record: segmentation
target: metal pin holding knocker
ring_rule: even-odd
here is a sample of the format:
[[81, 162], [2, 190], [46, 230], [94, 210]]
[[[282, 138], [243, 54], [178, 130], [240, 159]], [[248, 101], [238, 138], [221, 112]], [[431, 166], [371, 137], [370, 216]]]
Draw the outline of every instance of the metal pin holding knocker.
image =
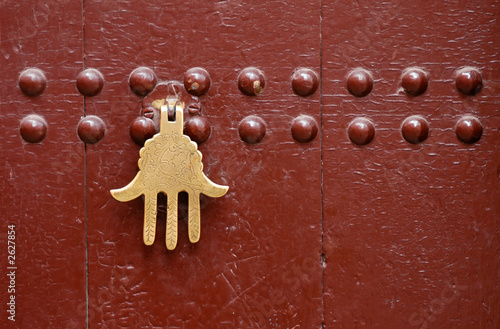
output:
[[[178, 193], [183, 191], [189, 193], [188, 229], [189, 239], [193, 244], [200, 239], [200, 193], [212, 197], [222, 197], [228, 190], [228, 186], [215, 184], [203, 174], [202, 154], [197, 148], [197, 144], [187, 136], [183, 134], [183, 115], [184, 103], [179, 103], [177, 98], [173, 99], [167, 99], [167, 104], [161, 106], [160, 123], [160, 132], [151, 139], [146, 141], [144, 147], [140, 150], [139, 171], [133, 180], [126, 186], [120, 189], [111, 190], [112, 196], [117, 200], [123, 202], [130, 201], [144, 194], [144, 220], [143, 237], [145, 245], [152, 245], [155, 239], [157, 210], [157, 194], [162, 192], [167, 195], [166, 245], [169, 250], [176, 248], [178, 232], [177, 228], [178, 220]], [[169, 121], [169, 112], [174, 114], [173, 121]]]

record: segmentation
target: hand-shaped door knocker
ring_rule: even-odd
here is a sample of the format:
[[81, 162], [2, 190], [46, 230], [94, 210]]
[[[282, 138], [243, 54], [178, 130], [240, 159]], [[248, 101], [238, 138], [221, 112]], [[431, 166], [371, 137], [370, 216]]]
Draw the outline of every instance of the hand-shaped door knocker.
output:
[[[195, 243], [200, 239], [200, 193], [213, 197], [221, 197], [228, 191], [228, 187], [216, 184], [209, 180], [203, 173], [202, 154], [197, 149], [197, 144], [187, 136], [183, 134], [183, 112], [184, 104], [175, 99], [167, 99], [167, 105], [161, 106], [160, 123], [160, 132], [145, 143], [144, 147], [140, 150], [139, 171], [133, 180], [126, 186], [120, 189], [111, 190], [112, 196], [117, 200], [123, 202], [130, 201], [144, 194], [145, 205], [143, 235], [145, 245], [152, 245], [155, 239], [157, 207], [157, 194], [162, 192], [167, 194], [166, 245], [169, 250], [173, 250], [177, 243], [177, 215], [178, 193], [184, 191], [189, 194], [188, 231], [190, 242]], [[168, 116], [169, 110], [174, 112], [174, 121], [169, 121]]]

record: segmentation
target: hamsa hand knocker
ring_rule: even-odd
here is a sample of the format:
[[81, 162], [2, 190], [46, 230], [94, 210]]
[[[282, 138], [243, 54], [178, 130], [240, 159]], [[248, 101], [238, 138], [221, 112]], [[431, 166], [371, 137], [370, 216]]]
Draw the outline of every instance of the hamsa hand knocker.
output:
[[[128, 202], [144, 194], [144, 215], [143, 240], [146, 245], [152, 245], [155, 239], [157, 210], [157, 193], [165, 193], [167, 197], [166, 245], [169, 250], [176, 248], [178, 232], [178, 210], [178, 192], [187, 192], [189, 196], [188, 203], [188, 232], [190, 242], [195, 243], [200, 239], [200, 193], [212, 197], [221, 197], [228, 191], [228, 187], [216, 184], [206, 177], [203, 172], [202, 155], [195, 142], [191, 141], [190, 137], [183, 134], [183, 114], [184, 104], [179, 102], [177, 98], [167, 98], [166, 105], [161, 106], [160, 119], [160, 132], [145, 142], [144, 147], [140, 150], [139, 171], [133, 180], [126, 186], [120, 189], [111, 190], [112, 195], [117, 201]], [[174, 120], [169, 122], [169, 111], [173, 114]]]

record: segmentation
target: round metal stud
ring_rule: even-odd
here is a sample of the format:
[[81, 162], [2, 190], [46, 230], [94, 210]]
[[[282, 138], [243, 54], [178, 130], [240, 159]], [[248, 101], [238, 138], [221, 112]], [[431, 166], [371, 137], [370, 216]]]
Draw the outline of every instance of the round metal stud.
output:
[[89, 97], [97, 95], [102, 89], [104, 84], [104, 79], [102, 75], [97, 69], [90, 68], [83, 71], [77, 76], [76, 85], [79, 92], [85, 96], [89, 96]]
[[22, 137], [26, 142], [33, 143], [38, 143], [42, 141], [46, 136], [48, 128], [47, 127], [47, 123], [44, 118], [38, 115], [29, 115], [22, 119], [20, 126], [20, 132]]
[[457, 123], [455, 127], [455, 131], [458, 139], [464, 143], [471, 144], [479, 141], [481, 137], [483, 132], [483, 128], [479, 120], [472, 116], [465, 116], [460, 119]]
[[462, 93], [466, 95], [474, 95], [480, 92], [482, 85], [482, 75], [476, 68], [467, 67], [457, 71], [456, 76], [456, 86], [458, 90]]
[[261, 93], [265, 86], [265, 79], [263, 73], [258, 69], [253, 67], [249, 67], [242, 70], [238, 77], [238, 86], [241, 92], [249, 96], [255, 96]]
[[427, 121], [423, 118], [419, 116], [412, 116], [403, 121], [402, 128], [402, 134], [405, 140], [410, 143], [417, 144], [426, 140], [428, 136], [429, 130], [429, 125]]
[[137, 117], [132, 123], [130, 127], [130, 135], [133, 140], [139, 145], [143, 145], [146, 140], [152, 137], [156, 132], [154, 122], [150, 118], [144, 117]]
[[20, 89], [25, 95], [34, 97], [39, 95], [43, 93], [46, 88], [47, 80], [44, 74], [40, 69], [35, 68], [31, 68], [23, 71], [20, 75], [18, 83]]
[[296, 141], [303, 143], [311, 142], [317, 136], [318, 130], [318, 126], [315, 120], [310, 116], [302, 115], [295, 118], [292, 122], [291, 128], [292, 136]]
[[260, 142], [264, 137], [266, 132], [266, 128], [264, 120], [257, 116], [252, 115], [245, 118], [240, 122], [239, 129], [239, 134], [241, 139], [245, 142], [250, 144], [254, 144]]
[[401, 84], [407, 94], [413, 96], [417, 96], [425, 92], [428, 86], [428, 79], [426, 74], [423, 70], [416, 68], [408, 68], [403, 74]]
[[203, 68], [196, 67], [190, 69], [185, 73], [184, 78], [184, 86], [187, 91], [193, 95], [200, 96], [206, 93], [209, 89], [211, 85], [211, 79], [209, 73]]
[[318, 76], [313, 70], [304, 68], [302, 69], [298, 69], [293, 73], [292, 78], [292, 88], [295, 94], [305, 97], [314, 94], [318, 88], [319, 82]]
[[349, 124], [348, 129], [348, 135], [352, 142], [358, 145], [365, 145], [369, 143], [373, 140], [375, 133], [375, 128], [373, 124], [370, 120], [363, 118], [356, 118]]
[[105, 133], [105, 125], [102, 119], [96, 116], [91, 115], [83, 118], [79, 123], [77, 129], [78, 135], [80, 139], [84, 142], [88, 144], [94, 144], [100, 141], [104, 137]]
[[130, 74], [129, 79], [129, 86], [133, 92], [140, 96], [144, 96], [153, 90], [157, 83], [157, 78], [153, 70], [147, 67], [138, 67]]
[[363, 69], [356, 69], [350, 73], [347, 79], [347, 88], [350, 93], [355, 96], [359, 97], [363, 97], [369, 94], [373, 87], [373, 79], [370, 73]]
[[203, 143], [209, 138], [211, 131], [211, 125], [205, 117], [197, 116], [193, 116], [188, 119], [185, 124], [184, 128], [184, 132], [193, 140], [199, 144]]

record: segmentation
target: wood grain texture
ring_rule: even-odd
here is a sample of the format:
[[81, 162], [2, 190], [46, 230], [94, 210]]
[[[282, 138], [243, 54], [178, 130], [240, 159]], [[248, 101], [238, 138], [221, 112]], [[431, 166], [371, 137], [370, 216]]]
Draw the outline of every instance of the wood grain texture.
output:
[[[378, 1], [324, 1], [322, 31], [323, 99], [324, 219], [324, 246], [326, 261], [324, 282], [325, 328], [499, 328], [500, 319], [494, 310], [500, 309], [498, 272], [500, 267], [499, 213], [500, 207], [499, 171], [500, 83], [499, 1], [440, 1], [436, 2]], [[453, 75], [461, 66], [474, 66], [482, 71], [485, 86], [477, 96], [462, 96], [455, 87]], [[403, 69], [413, 66], [421, 67], [429, 73], [429, 86], [423, 96], [409, 97], [401, 89], [400, 80]], [[374, 78], [373, 91], [363, 99], [350, 95], [345, 88], [345, 78], [356, 66], [370, 70]], [[455, 123], [464, 115], [475, 115], [484, 125], [484, 135], [477, 144], [467, 145], [460, 142], [454, 132]], [[430, 124], [429, 138], [421, 144], [409, 144], [402, 138], [400, 128], [404, 119], [412, 115], [422, 115]], [[352, 119], [361, 116], [372, 120], [376, 129], [374, 142], [362, 147], [356, 146], [347, 137], [347, 126]]]
[[[500, 95], [500, 4], [498, 0], [413, 2], [400, 0], [378, 1], [317, 0], [313, 1], [216, 0], [174, 2], [137, 0], [34, 1], [4, 1], [0, 6], [1, 43], [0, 138], [0, 223], [17, 225], [18, 328], [83, 328], [87, 321], [89, 328], [347, 328], [499, 328], [500, 214]], [[209, 92], [199, 98], [203, 115], [211, 125], [210, 138], [199, 146], [208, 178], [230, 187], [227, 196], [217, 199], [196, 196], [200, 204], [192, 208], [194, 195], [179, 194], [178, 204], [170, 198], [147, 196], [122, 205], [111, 198], [108, 190], [129, 183], [138, 171], [139, 146], [130, 139], [129, 126], [140, 115], [142, 98], [129, 89], [129, 74], [139, 66], [150, 67], [161, 81], [182, 81], [188, 68], [204, 67], [212, 78]], [[152, 235], [162, 242], [146, 247], [143, 242], [145, 204], [158, 204], [157, 232], [165, 232], [168, 213], [178, 207], [178, 238], [176, 250], [166, 251], [164, 234]], [[24, 96], [17, 86], [19, 74], [27, 67], [39, 67], [47, 77], [47, 89], [38, 97]], [[47, 137], [39, 144], [26, 144], [19, 134], [20, 119], [35, 112], [48, 122]], [[107, 126], [103, 140], [85, 147], [77, 135], [77, 125], [84, 114], [99, 116]], [[463, 96], [454, 85], [455, 71], [467, 65], [482, 71], [483, 89], [475, 96]], [[291, 75], [299, 67], [314, 69], [320, 78], [320, 89], [310, 97], [297, 96], [291, 89]], [[74, 85], [77, 74], [85, 68], [95, 68], [104, 75], [104, 87], [98, 95], [84, 100]], [[264, 73], [265, 87], [258, 96], [248, 97], [238, 90], [237, 76], [246, 67], [256, 67]], [[401, 87], [401, 76], [407, 67], [417, 67], [428, 73], [428, 89], [420, 96], [407, 96]], [[429, 137], [421, 144], [409, 144], [400, 133], [404, 119], [417, 114], [429, 122]], [[476, 144], [463, 144], [453, 130], [460, 117], [473, 115], [483, 124], [483, 136]], [[291, 137], [291, 122], [300, 115], [311, 115], [321, 129], [311, 143], [298, 143]], [[350, 122], [360, 116], [374, 123], [376, 137], [366, 146], [353, 145], [346, 132]], [[252, 114], [264, 120], [267, 131], [261, 143], [247, 144], [239, 138], [239, 122]], [[346, 90], [346, 77], [355, 68], [367, 69], [373, 77], [373, 90], [364, 97], [355, 97]], [[193, 211], [199, 207], [203, 221], [203, 239], [192, 245], [201, 232]], [[0, 287], [7, 287], [7, 276], [0, 277]], [[0, 327], [11, 325], [2, 315]], [[0, 232], [0, 244], [5, 245], [5, 234]]]
[[[84, 146], [77, 136], [76, 127], [84, 112], [83, 98], [76, 89], [75, 79], [82, 68], [83, 42], [81, 4], [58, 1], [2, 1], [0, 8], [1, 49], [0, 58], [1, 85], [0, 92], [0, 234], [1, 256], [0, 299], [2, 304], [0, 320], [0, 328], [81, 328], [85, 326], [86, 317], [85, 274], [85, 213]], [[10, 223], [16, 225], [16, 322], [9, 321], [5, 306], [9, 297], [7, 275], [7, 227]], [[43, 71], [47, 79], [47, 87], [41, 95], [34, 97], [25, 96], [18, 87], [18, 79], [21, 72], [29, 67], [36, 67]], [[41, 143], [31, 144], [24, 141], [19, 132], [20, 121], [29, 114], [41, 115], [46, 121], [48, 128], [46, 137]]]
[[[319, 73], [319, 2], [265, 1], [190, 1], [179, 3], [156, 1], [85, 1], [86, 66], [100, 69], [106, 80], [103, 92], [87, 102], [87, 113], [100, 116], [106, 123], [107, 133], [101, 142], [88, 150], [89, 276], [91, 303], [88, 308], [96, 313], [90, 327], [107, 326], [193, 328], [264, 328], [272, 324], [285, 327], [321, 328], [321, 201], [320, 138], [308, 144], [296, 143], [291, 136], [290, 124], [297, 115], [306, 114], [320, 120], [319, 93], [307, 98], [294, 95], [289, 80], [296, 67], [309, 67]], [[188, 211], [179, 219], [177, 247], [170, 253], [165, 248], [163, 233], [157, 235], [157, 243], [149, 247], [142, 244], [143, 201], [139, 199], [123, 205], [112, 200], [108, 190], [129, 182], [137, 172], [138, 146], [129, 138], [129, 125], [141, 113], [140, 99], [128, 87], [128, 75], [139, 66], [152, 67], [160, 80], [183, 80], [184, 72], [193, 67], [202, 67], [209, 72], [212, 82], [208, 93], [200, 97], [202, 112], [212, 127], [210, 138], [200, 145], [206, 176], [215, 182], [229, 186], [229, 191], [224, 197], [216, 199], [201, 197], [202, 238], [194, 245], [188, 241]], [[266, 76], [266, 87], [257, 97], [248, 97], [239, 91], [237, 81], [239, 72], [250, 65], [259, 68]], [[248, 115], [257, 115], [265, 120], [268, 130], [261, 144], [249, 145], [241, 141], [238, 132], [239, 122]], [[162, 211], [157, 224], [157, 232], [165, 232], [167, 215]], [[179, 209], [187, 207], [181, 203]]]

